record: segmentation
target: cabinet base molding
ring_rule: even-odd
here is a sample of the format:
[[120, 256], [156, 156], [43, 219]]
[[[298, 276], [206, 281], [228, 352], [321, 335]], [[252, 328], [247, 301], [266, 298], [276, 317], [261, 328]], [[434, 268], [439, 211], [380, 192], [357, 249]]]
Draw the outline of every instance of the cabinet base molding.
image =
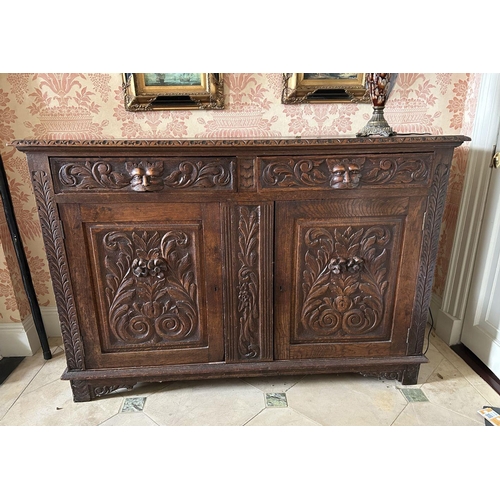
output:
[[325, 374], [358, 373], [364, 376], [390, 380], [397, 380], [406, 385], [413, 385], [417, 383], [419, 365], [428, 362], [427, 357], [422, 356], [398, 357], [393, 359], [355, 358], [347, 360], [333, 359], [260, 362], [243, 364], [217, 363], [167, 366], [102, 370], [65, 371], [61, 379], [71, 381], [75, 402], [89, 401], [122, 389], [131, 390], [137, 383], [166, 382], [185, 380], [204, 380], [208, 379], [303, 375], [308, 374]]

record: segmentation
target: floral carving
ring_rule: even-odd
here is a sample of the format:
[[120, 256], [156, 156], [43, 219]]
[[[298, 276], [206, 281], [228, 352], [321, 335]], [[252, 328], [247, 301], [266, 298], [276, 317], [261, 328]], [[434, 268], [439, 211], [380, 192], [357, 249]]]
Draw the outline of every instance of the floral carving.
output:
[[[441, 218], [444, 210], [449, 172], [449, 165], [442, 163], [436, 166], [436, 171], [429, 196], [425, 221], [422, 247], [421, 251], [419, 271], [419, 278], [417, 284], [415, 303], [412, 319], [410, 344], [408, 350], [409, 354], [421, 354], [423, 346], [424, 332], [426, 327], [428, 310], [430, 301], [439, 241], [439, 236], [441, 225]], [[418, 344], [414, 343], [418, 337]]]
[[159, 191], [165, 188], [231, 188], [233, 177], [233, 161], [222, 161], [186, 160], [175, 166], [165, 166], [163, 160], [154, 160], [126, 161], [122, 163], [116, 163], [111, 160], [107, 161], [101, 160], [63, 163], [59, 170], [59, 179], [63, 188], [73, 188], [89, 190], [94, 189], [122, 189], [143, 192]]
[[81, 189], [93, 189], [97, 188], [120, 189], [129, 185], [130, 181], [123, 174], [113, 171], [113, 167], [108, 163], [101, 161], [93, 163], [87, 160], [84, 164], [80, 163], [68, 163], [63, 165], [59, 172], [59, 178], [63, 186], [68, 187], [77, 187]]
[[430, 158], [426, 162], [422, 158], [410, 159], [401, 158], [393, 159], [388, 158], [382, 160], [364, 176], [363, 181], [367, 183], [379, 184], [383, 184], [391, 182], [403, 183], [420, 182], [427, 180], [429, 178]]
[[272, 161], [266, 164], [262, 172], [263, 185], [287, 187], [298, 186], [315, 186], [327, 183], [328, 177], [324, 171], [320, 168], [324, 161], [323, 159], [305, 159], [297, 160], [293, 158], [286, 158], [282, 160]]
[[259, 207], [240, 206], [239, 211], [238, 242], [239, 246], [238, 259], [239, 263], [238, 276], [238, 306], [239, 322], [238, 353], [245, 358], [254, 358], [259, 356], [260, 349], [258, 344], [259, 324], [259, 281], [258, 256], [259, 234]]
[[112, 333], [111, 346], [155, 344], [190, 339], [198, 335], [198, 315], [196, 273], [193, 261], [193, 235], [183, 231], [166, 231], [162, 236], [157, 232], [149, 233], [145, 231], [141, 234], [134, 232], [128, 233], [115, 231], [106, 233], [103, 239], [106, 290], [109, 325]]
[[271, 159], [262, 159], [263, 163], [261, 180], [263, 187], [318, 187], [340, 189], [352, 189], [357, 187], [362, 183], [380, 185], [390, 183], [401, 184], [418, 183], [425, 184], [429, 177], [432, 154], [421, 158], [403, 157], [387, 157], [379, 158], [375, 156], [371, 157], [337, 158], [313, 158], [297, 160], [293, 158]]
[[59, 314], [68, 367], [71, 370], [80, 370], [85, 369], [84, 350], [78, 323], [73, 293], [69, 279], [68, 265], [65, 253], [61, 228], [61, 223], [57, 216], [57, 211], [54, 200], [54, 196], [48, 176], [45, 171], [33, 171], [32, 176], [34, 192], [36, 196], [44, 242], [52, 278]]
[[233, 162], [231, 161], [229, 167], [224, 165], [217, 161], [209, 162], [199, 161], [185, 161], [181, 162], [177, 169], [172, 172], [164, 181], [165, 186], [182, 188], [191, 187], [214, 187], [218, 186], [225, 187], [231, 184], [232, 178]]
[[302, 288], [303, 295], [300, 316], [300, 322], [303, 328], [299, 335], [306, 336], [316, 335], [340, 337], [365, 335], [376, 330], [382, 321], [384, 310], [384, 298], [388, 285], [387, 276], [393, 239], [391, 228], [379, 226], [355, 229], [350, 226], [345, 229], [336, 228], [332, 230], [317, 227], [308, 229], [304, 236], [305, 250], [302, 272], [303, 283]]

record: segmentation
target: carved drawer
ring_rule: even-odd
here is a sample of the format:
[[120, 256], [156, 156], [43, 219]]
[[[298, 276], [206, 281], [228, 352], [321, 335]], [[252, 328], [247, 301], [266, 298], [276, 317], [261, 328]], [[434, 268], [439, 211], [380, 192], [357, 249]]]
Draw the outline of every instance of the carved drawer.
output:
[[258, 162], [259, 166], [259, 190], [284, 189], [296, 189], [318, 190], [395, 187], [408, 188], [416, 186], [427, 186], [430, 182], [433, 160], [433, 153], [406, 154], [384, 154], [372, 155], [354, 154], [350, 155], [290, 156], [260, 157]]
[[164, 157], [103, 157], [91, 157], [87, 158], [51, 158], [50, 162], [56, 193], [75, 192], [154, 192], [174, 190], [189, 191], [218, 190], [228, 192], [235, 191], [235, 158], [189, 157], [176, 158]]

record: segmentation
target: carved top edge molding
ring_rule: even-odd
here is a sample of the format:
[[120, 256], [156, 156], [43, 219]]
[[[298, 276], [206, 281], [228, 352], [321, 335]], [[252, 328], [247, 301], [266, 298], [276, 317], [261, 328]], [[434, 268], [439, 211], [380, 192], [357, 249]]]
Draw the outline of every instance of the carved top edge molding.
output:
[[304, 138], [300, 137], [290, 138], [242, 139], [169, 139], [161, 140], [139, 139], [107, 139], [85, 140], [64, 140], [34, 139], [14, 140], [9, 144], [21, 151], [39, 148], [66, 147], [108, 147], [112, 148], [127, 147], [206, 147], [229, 146], [235, 147], [256, 146], [303, 146], [350, 145], [365, 144], [369, 145], [384, 144], [411, 144], [415, 143], [444, 144], [459, 144], [472, 139], [463, 135], [419, 135], [397, 135], [389, 137], [344, 137]]

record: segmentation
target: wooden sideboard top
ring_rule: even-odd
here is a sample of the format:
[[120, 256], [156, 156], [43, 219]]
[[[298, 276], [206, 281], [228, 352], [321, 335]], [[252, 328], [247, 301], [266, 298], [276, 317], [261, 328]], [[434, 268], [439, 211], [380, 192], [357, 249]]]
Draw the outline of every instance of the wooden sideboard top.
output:
[[332, 146], [347, 147], [385, 145], [389, 146], [427, 144], [458, 145], [471, 139], [467, 136], [461, 135], [438, 135], [402, 134], [389, 137], [376, 136], [372, 137], [356, 137], [352, 136], [332, 137], [286, 137], [237, 139], [233, 138], [207, 139], [96, 139], [67, 140], [61, 139], [54, 140], [50, 139], [32, 139], [14, 140], [9, 144], [21, 151], [38, 150], [57, 148], [117, 148], [153, 148], [157, 147], [164, 148], [202, 148], [233, 147], [238, 148], [257, 147]]

